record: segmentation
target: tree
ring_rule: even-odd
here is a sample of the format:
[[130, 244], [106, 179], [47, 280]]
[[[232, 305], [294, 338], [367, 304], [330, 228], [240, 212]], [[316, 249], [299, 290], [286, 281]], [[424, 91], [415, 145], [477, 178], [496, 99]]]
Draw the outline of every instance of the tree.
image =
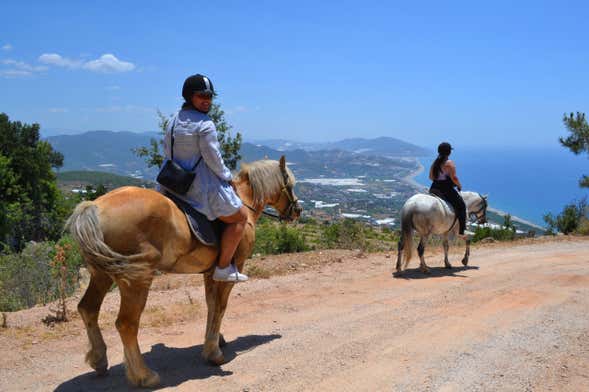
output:
[[507, 214], [503, 216], [504, 220], [504, 221], [502, 226], [506, 229], [508, 229], [514, 231], [516, 230], [515, 226], [513, 222], [512, 217], [510, 214]]
[[[211, 119], [215, 124], [220, 145], [222, 156], [227, 167], [231, 170], [235, 170], [241, 157], [239, 153], [242, 141], [242, 136], [238, 131], [234, 137], [230, 136], [232, 127], [224, 118], [224, 113], [219, 104], [213, 103], [208, 114]], [[164, 160], [164, 156], [160, 149], [163, 144], [163, 138], [159, 140], [152, 138], [148, 147], [143, 146], [133, 150], [137, 156], [145, 158], [148, 167], [156, 166], [160, 167]], [[159, 126], [162, 136], [165, 134], [169, 119], [158, 110]]]
[[[582, 152], [586, 152], [589, 153], [589, 125], [586, 120], [584, 113], [577, 112], [577, 113], [564, 114], [563, 118], [563, 122], [568, 130], [571, 134], [565, 138], [561, 137], [558, 139], [562, 145], [568, 148], [574, 153], [578, 155]], [[582, 187], [589, 187], [589, 176], [585, 175], [579, 180], [579, 185]]]
[[586, 199], [583, 199], [577, 203], [572, 203], [565, 206], [562, 212], [555, 217], [550, 213], [544, 215], [543, 220], [547, 223], [549, 232], [552, 233], [559, 231], [566, 235], [575, 232], [584, 218], [587, 219], [588, 208]]
[[11, 122], [6, 114], [0, 112], [0, 241], [14, 250], [21, 250], [25, 243], [30, 240], [39, 241], [47, 239], [58, 239], [61, 232], [62, 211], [59, 207], [61, 200], [61, 195], [57, 187], [55, 174], [51, 169], [61, 167], [63, 163], [63, 155], [53, 149], [47, 141], [40, 140], [39, 129], [39, 124], [28, 125], [17, 121]]

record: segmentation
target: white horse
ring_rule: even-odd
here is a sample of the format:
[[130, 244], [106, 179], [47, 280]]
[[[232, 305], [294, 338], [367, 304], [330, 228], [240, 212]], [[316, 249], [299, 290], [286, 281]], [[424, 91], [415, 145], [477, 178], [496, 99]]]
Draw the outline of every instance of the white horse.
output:
[[[438, 197], [428, 194], [417, 194], [408, 199], [401, 210], [401, 237], [398, 243], [398, 255], [396, 269], [399, 274], [402, 270], [401, 266], [404, 255], [405, 263], [403, 269], [407, 267], [412, 255], [412, 235], [414, 230], [420, 235], [420, 241], [417, 249], [420, 259], [420, 268], [423, 273], [429, 272], [424, 256], [425, 244], [429, 236], [433, 234], [441, 235], [443, 239], [444, 255], [444, 263], [446, 268], [453, 268], [448, 260], [449, 237], [458, 233], [459, 226], [457, 218], [453, 208], [449, 203]], [[468, 217], [475, 216], [479, 223], [486, 223], [487, 197], [475, 192], [460, 192], [465, 203]], [[468, 263], [470, 251], [470, 240], [466, 239], [466, 250], [462, 263], [465, 267]]]

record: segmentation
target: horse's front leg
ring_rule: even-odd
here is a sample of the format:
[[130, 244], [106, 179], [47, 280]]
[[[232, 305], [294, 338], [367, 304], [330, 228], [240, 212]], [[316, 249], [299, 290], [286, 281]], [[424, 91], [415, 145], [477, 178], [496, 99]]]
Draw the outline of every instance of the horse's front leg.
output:
[[224, 363], [224, 355], [219, 346], [225, 345], [225, 341], [223, 337], [220, 333], [220, 329], [230, 293], [234, 285], [233, 283], [217, 282], [212, 279], [212, 273], [207, 273], [204, 275], [205, 289], [205, 293], [208, 311], [207, 316], [207, 323], [206, 327], [204, 348], [202, 354], [205, 360], [215, 365], [220, 365]]
[[462, 260], [462, 264], [465, 266], [469, 265], [468, 264], [470, 252], [470, 244], [471, 240], [467, 238], [466, 243], [466, 247], [465, 254]]
[[420, 260], [420, 270], [424, 273], [429, 273], [429, 267], [426, 265], [425, 260], [424, 254], [425, 248], [425, 241], [426, 243], [428, 237], [427, 236], [423, 236], [420, 238], [420, 242], [418, 246], [418, 252]]
[[445, 235], [443, 240], [444, 258], [444, 263], [446, 268], [450, 269], [453, 267], [452, 266], [449, 262], [448, 256], [449, 246], [448, 235]]

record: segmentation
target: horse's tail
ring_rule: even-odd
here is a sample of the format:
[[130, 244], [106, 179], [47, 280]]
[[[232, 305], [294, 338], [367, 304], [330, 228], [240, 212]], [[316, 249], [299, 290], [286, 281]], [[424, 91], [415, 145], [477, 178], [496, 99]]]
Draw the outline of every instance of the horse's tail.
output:
[[78, 204], [72, 214], [68, 219], [65, 225], [65, 229], [68, 230], [74, 239], [79, 245], [85, 260], [89, 267], [102, 271], [114, 278], [127, 281], [132, 280], [142, 280], [151, 275], [151, 269], [148, 263], [142, 262], [134, 262], [142, 257], [142, 254], [130, 255], [123, 255], [111, 249], [104, 241], [104, 236], [100, 225], [97, 211], [98, 209], [97, 205], [91, 201], [85, 201]]
[[413, 234], [413, 216], [412, 211], [403, 211], [401, 219], [401, 239], [403, 246], [403, 254], [405, 261], [404, 268], [406, 268], [412, 256], [413, 242], [412, 236]]

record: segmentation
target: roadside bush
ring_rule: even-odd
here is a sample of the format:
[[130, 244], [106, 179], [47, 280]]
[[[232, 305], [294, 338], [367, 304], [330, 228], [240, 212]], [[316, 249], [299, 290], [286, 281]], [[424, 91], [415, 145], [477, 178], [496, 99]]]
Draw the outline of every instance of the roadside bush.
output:
[[285, 224], [276, 225], [270, 222], [263, 222], [256, 227], [256, 239], [253, 253], [266, 254], [275, 254], [300, 252], [310, 250], [310, 248], [307, 244], [304, 234], [297, 227], [289, 227]]
[[322, 236], [322, 240], [326, 247], [329, 248], [354, 249], [367, 250], [368, 244], [366, 232], [364, 225], [351, 219], [346, 219], [344, 220], [330, 225], [323, 228]]
[[67, 295], [72, 294], [77, 287], [79, 267], [82, 263], [82, 259], [71, 240], [67, 237], [59, 240], [58, 245], [68, 250], [64, 253], [65, 257], [63, 265], [66, 269], [64, 275], [60, 270], [61, 266], [53, 262], [56, 254], [56, 244], [52, 242], [29, 242], [20, 253], [11, 253], [0, 256], [0, 311], [14, 311], [25, 308], [31, 307], [37, 304], [45, 304], [59, 298], [61, 281], [61, 276], [65, 276], [63, 289]]
[[547, 233], [554, 234], [558, 231], [566, 235], [573, 233], [579, 230], [579, 234], [587, 233], [588, 229], [587, 230], [588, 209], [586, 198], [576, 203], [572, 203], [565, 206], [562, 212], [555, 217], [550, 213], [544, 215], [544, 220], [547, 224]]
[[471, 242], [477, 242], [483, 239], [491, 237], [492, 238], [499, 241], [509, 241], [515, 239], [515, 231], [511, 228], [505, 228], [497, 229], [489, 227], [477, 227]]

